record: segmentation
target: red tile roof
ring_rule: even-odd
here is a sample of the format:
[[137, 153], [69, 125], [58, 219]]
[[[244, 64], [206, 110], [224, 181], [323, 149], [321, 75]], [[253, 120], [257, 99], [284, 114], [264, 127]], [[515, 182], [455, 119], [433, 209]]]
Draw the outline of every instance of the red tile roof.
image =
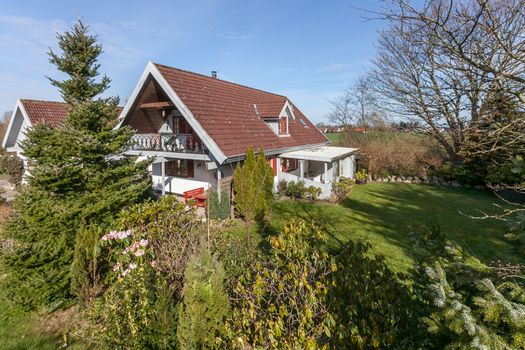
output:
[[[289, 121], [289, 130], [290, 136], [280, 137], [260, 118], [278, 117], [287, 99], [291, 102], [286, 96], [275, 94], [183, 70], [158, 64], [154, 64], [172, 88], [190, 110], [198, 121], [227, 157], [244, 154], [247, 148], [252, 147], [256, 149], [263, 147], [265, 151], [299, 146], [319, 144], [329, 142], [326, 138], [304, 115], [297, 107], [293, 105], [293, 112], [296, 118]], [[301, 124], [300, 120], [304, 121], [306, 127]]]
[[46, 101], [36, 100], [22, 99], [21, 101], [33, 126], [34, 125], [44, 123], [49, 124], [54, 127], [58, 126], [67, 116], [67, 107], [66, 103], [62, 102]]
[[[65, 102], [48, 101], [38, 100], [24, 99], [21, 99], [21, 101], [33, 126], [34, 125], [44, 123], [48, 124], [54, 127], [56, 127], [68, 116], [67, 105]], [[118, 113], [120, 114], [122, 107], [118, 107]]]

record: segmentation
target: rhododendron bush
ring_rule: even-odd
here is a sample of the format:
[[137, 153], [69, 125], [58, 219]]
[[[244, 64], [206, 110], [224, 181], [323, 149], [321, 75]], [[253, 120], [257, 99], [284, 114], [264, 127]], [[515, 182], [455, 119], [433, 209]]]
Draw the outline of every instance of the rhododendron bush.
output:
[[118, 230], [113, 230], [103, 235], [99, 242], [102, 255], [108, 260], [109, 268], [104, 280], [108, 287], [103, 296], [96, 300], [85, 312], [88, 321], [86, 326], [78, 330], [78, 334], [88, 341], [111, 348], [171, 348], [175, 347], [176, 325], [176, 306], [180, 299], [186, 265], [201, 244], [203, 237], [202, 225], [196, 217], [193, 211], [177, 201], [175, 197], [164, 197], [158, 201], [134, 206], [122, 213], [115, 224]]

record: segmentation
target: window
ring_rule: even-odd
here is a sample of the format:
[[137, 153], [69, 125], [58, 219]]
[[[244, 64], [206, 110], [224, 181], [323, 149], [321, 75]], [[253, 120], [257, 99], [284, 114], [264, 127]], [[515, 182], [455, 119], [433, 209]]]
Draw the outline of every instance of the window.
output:
[[294, 118], [294, 117], [289, 107], [288, 106], [285, 108], [285, 112], [287, 115], [289, 120], [293, 120]]
[[291, 172], [298, 169], [298, 163], [299, 163], [297, 159], [293, 159], [285, 158], [283, 160], [283, 170], [286, 172]]
[[191, 128], [189, 124], [184, 118], [180, 117], [176, 118], [177, 125], [176, 132], [178, 134], [191, 134]]
[[187, 178], [194, 178], [194, 173], [193, 160], [187, 160], [177, 159], [179, 160], [170, 161], [166, 162], [165, 167], [166, 165], [166, 175], [171, 176]]
[[306, 123], [303, 119], [299, 119], [300, 124], [304, 127], [307, 128], [308, 127]]
[[279, 119], [279, 133], [280, 135], [289, 133], [288, 132], [288, 126], [287, 124], [288, 122], [286, 117], [282, 117], [280, 118]]

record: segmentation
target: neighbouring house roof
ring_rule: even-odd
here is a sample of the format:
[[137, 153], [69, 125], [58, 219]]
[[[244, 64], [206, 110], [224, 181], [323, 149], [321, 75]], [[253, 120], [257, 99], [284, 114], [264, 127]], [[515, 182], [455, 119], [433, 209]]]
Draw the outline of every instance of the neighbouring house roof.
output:
[[68, 115], [67, 108], [67, 104], [63, 102], [45, 101], [40, 100], [20, 99], [23, 106], [32, 125], [43, 123], [49, 124], [54, 127], [58, 126]]
[[286, 158], [309, 160], [315, 161], [330, 162], [347, 156], [359, 150], [356, 148], [340, 147], [328, 146], [324, 146], [322, 147], [317, 147], [309, 149], [287, 152], [280, 155], [281, 157]]
[[[26, 128], [45, 123], [53, 127], [57, 127], [65, 120], [68, 115], [67, 104], [64, 102], [49, 101], [28, 99], [19, 99], [11, 116], [7, 130], [2, 141], [2, 147], [7, 148], [14, 147], [22, 136]], [[118, 113], [120, 113], [122, 108], [118, 106]]]
[[[207, 76], [159, 64], [154, 64], [162, 76], [184, 104], [191, 112], [197, 121], [220, 149], [226, 157], [233, 157], [243, 155], [248, 147], [262, 148], [266, 151], [291, 148], [303, 146], [325, 144], [330, 142], [287, 97]], [[262, 118], [277, 118], [283, 109], [287, 101], [292, 105], [294, 119], [289, 119], [289, 136], [278, 136]]]

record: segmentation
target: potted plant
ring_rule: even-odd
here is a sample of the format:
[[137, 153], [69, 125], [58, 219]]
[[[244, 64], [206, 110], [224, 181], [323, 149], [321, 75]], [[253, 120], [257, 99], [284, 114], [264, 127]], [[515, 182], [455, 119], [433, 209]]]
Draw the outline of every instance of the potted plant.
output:
[[365, 170], [363, 169], [362, 169], [358, 171], [355, 176], [356, 178], [356, 183], [359, 184], [366, 184], [367, 182], [367, 174]]

